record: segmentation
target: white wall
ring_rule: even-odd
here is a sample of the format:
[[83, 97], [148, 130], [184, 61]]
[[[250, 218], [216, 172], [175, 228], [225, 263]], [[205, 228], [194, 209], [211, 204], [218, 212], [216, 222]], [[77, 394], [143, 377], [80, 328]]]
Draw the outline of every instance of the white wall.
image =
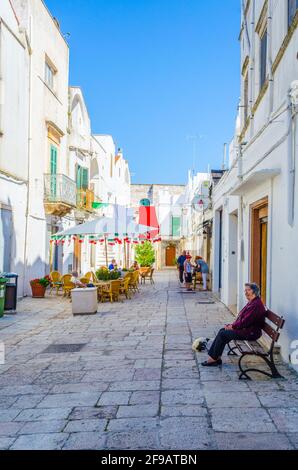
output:
[[[243, 107], [236, 128], [242, 132], [241, 138], [243, 143], [241, 160], [241, 152], [235, 150], [236, 138], [230, 149], [230, 169], [214, 190], [214, 216], [216, 221], [217, 210], [223, 206], [223, 230], [225, 247], [223, 251], [224, 276], [225, 280], [221, 294], [223, 301], [228, 305], [232, 296], [231, 283], [235, 284], [235, 278], [229, 266], [232, 267], [231, 250], [235, 241], [230, 232], [231, 226], [230, 215], [237, 207], [231, 207], [233, 198], [238, 201], [238, 274], [238, 310], [244, 305], [243, 283], [254, 280], [250, 278], [251, 240], [251, 205], [264, 197], [268, 197], [269, 207], [268, 234], [267, 287], [266, 303], [273, 311], [285, 317], [286, 321], [280, 340], [282, 355], [287, 361], [291, 352], [291, 343], [298, 338], [298, 297], [297, 290], [298, 266], [295, 255], [297, 251], [298, 229], [298, 188], [296, 183], [294, 191], [294, 220], [290, 221], [291, 205], [291, 166], [295, 159], [297, 167], [297, 115], [293, 121], [293, 127], [289, 127], [291, 121], [288, 96], [292, 81], [298, 79], [298, 63], [296, 59], [298, 36], [297, 27], [292, 37], [266, 91], [257, 108], [252, 108], [256, 101], [260, 91], [259, 76], [259, 38], [256, 32], [248, 28], [250, 48], [244, 30], [241, 37], [241, 66], [249, 55], [249, 99], [251, 103], [249, 111], [250, 119], [249, 126], [245, 129]], [[268, 74], [287, 33], [287, 15], [286, 2], [269, 2], [267, 15], [268, 28], [272, 17], [272, 33], [268, 35], [268, 46], [267, 69]], [[247, 23], [256, 25], [264, 2], [260, 0], [251, 3], [247, 18]], [[215, 222], [214, 243], [218, 243], [218, 227]], [[294, 124], [296, 127], [295, 131], [296, 146], [292, 145]], [[214, 256], [214, 271], [218, 270], [218, 259]], [[241, 187], [237, 192], [238, 196], [231, 196], [237, 187]], [[243, 78], [241, 103], [243, 104]], [[257, 173], [266, 169], [267, 174]]]
[[[24, 36], [19, 31], [18, 22], [10, 3], [8, 0], [1, 0], [0, 5], [0, 205], [11, 209], [12, 219], [10, 265], [10, 270], [20, 275], [18, 295], [22, 297], [24, 289], [23, 285], [26, 214], [28, 167], [28, 58]], [[5, 237], [1, 230], [0, 237]]]
[[[30, 293], [29, 279], [44, 275], [47, 270], [48, 255], [47, 230], [47, 223], [44, 206], [44, 174], [50, 172], [50, 146], [48, 138], [48, 122], [52, 124], [60, 132], [61, 140], [58, 151], [58, 173], [67, 174], [67, 144], [68, 108], [68, 68], [69, 62], [68, 47], [57, 26], [44, 4], [39, 0], [29, 0], [25, 2], [21, 0], [13, 0], [13, 4], [20, 21], [20, 27], [26, 31], [32, 52], [30, 56], [30, 108], [31, 120], [29, 124], [29, 136], [30, 140], [29, 157], [29, 196], [28, 219], [27, 247], [26, 260], [27, 265], [26, 274], [26, 280], [27, 292]], [[45, 82], [45, 67], [46, 55], [57, 69], [54, 79], [54, 87], [51, 91]]]

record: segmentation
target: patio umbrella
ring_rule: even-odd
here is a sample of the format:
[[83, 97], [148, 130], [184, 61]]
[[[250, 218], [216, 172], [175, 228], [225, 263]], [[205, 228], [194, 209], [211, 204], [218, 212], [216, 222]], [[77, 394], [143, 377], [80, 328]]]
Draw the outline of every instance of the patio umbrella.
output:
[[93, 220], [76, 226], [62, 232], [56, 234], [54, 238], [61, 238], [74, 235], [82, 236], [87, 235], [95, 235], [104, 237], [105, 236], [112, 239], [115, 238], [134, 238], [143, 235], [152, 230], [152, 227], [140, 224], [136, 224], [135, 222], [131, 221], [128, 223], [118, 222], [111, 218], [105, 217], [101, 217]]
[[86, 236], [102, 238], [104, 239], [105, 247], [105, 256], [107, 261], [107, 240], [113, 241], [123, 239], [125, 244], [127, 239], [138, 238], [142, 235], [147, 235], [153, 228], [142, 224], [136, 224], [133, 219], [133, 210], [121, 206], [115, 205], [114, 208], [114, 217], [100, 217], [85, 223], [77, 225], [76, 226], [62, 232], [56, 234], [51, 238], [58, 240], [62, 240], [66, 237], [75, 236], [80, 236], [78, 237]]

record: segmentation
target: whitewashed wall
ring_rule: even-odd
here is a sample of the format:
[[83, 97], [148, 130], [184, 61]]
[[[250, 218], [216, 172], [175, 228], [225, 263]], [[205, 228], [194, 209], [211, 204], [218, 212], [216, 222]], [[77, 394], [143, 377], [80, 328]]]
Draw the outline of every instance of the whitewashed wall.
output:
[[[247, 56], [249, 57], [249, 111], [250, 121], [246, 130], [244, 129], [243, 92], [243, 77], [240, 119], [237, 124], [236, 137], [230, 148], [230, 169], [215, 189], [214, 194], [214, 254], [215, 290], [218, 290], [219, 264], [219, 231], [218, 218], [219, 210], [223, 210], [223, 235], [222, 266], [223, 280], [220, 298], [228, 305], [235, 302], [235, 289], [231, 289], [231, 285], [235, 285], [235, 274], [231, 268], [235, 264], [233, 252], [235, 244], [235, 228], [231, 222], [231, 215], [237, 213], [238, 242], [237, 247], [237, 293], [236, 298], [238, 310], [244, 305], [243, 283], [254, 279], [250, 279], [251, 236], [250, 205], [264, 197], [268, 197], [269, 205], [268, 230], [267, 288], [266, 303], [272, 310], [285, 317], [286, 323], [280, 340], [282, 355], [288, 362], [293, 340], [298, 340], [298, 297], [296, 283], [298, 276], [298, 265], [296, 261], [298, 233], [298, 184], [294, 188], [294, 219], [290, 224], [291, 200], [291, 164], [294, 160], [297, 168], [297, 145], [298, 141], [297, 116], [291, 121], [291, 111], [289, 105], [289, 92], [293, 81], [298, 79], [298, 69], [297, 52], [298, 34], [297, 25], [293, 35], [290, 39], [275, 73], [271, 76], [270, 68], [276, 57], [288, 32], [287, 21], [287, 2], [269, 1], [266, 15], [269, 29], [272, 17], [272, 30], [268, 36], [267, 71], [272, 80], [269, 85], [257, 108], [252, 108], [256, 101], [260, 91], [260, 81], [259, 38], [255, 30], [264, 2], [260, 0], [251, 1], [246, 20], [248, 27], [248, 41], [244, 26], [240, 37], [241, 49], [241, 69]], [[231, 196], [236, 188], [250, 179], [250, 183], [240, 191], [239, 196]], [[243, 144], [241, 153], [239, 148], [235, 150], [237, 138], [243, 129], [241, 140]], [[260, 170], [264, 170], [268, 173], [260, 177]], [[250, 27], [253, 22], [254, 28]]]
[[[24, 290], [23, 280], [24, 276], [25, 238], [28, 171], [28, 102], [29, 98], [28, 89], [28, 57], [24, 35], [19, 32], [18, 22], [10, 3], [8, 0], [1, 0], [0, 5], [0, 206], [8, 208], [11, 212], [12, 220], [10, 239], [10, 271], [16, 272], [19, 276], [19, 286], [18, 295], [22, 297]], [[3, 250], [4, 239], [8, 234], [3, 234], [3, 226], [0, 235], [2, 239], [0, 244]]]

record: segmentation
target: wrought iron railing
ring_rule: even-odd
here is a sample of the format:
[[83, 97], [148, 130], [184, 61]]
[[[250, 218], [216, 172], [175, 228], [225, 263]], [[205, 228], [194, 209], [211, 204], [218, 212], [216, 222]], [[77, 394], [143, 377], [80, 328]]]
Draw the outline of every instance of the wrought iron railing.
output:
[[44, 199], [46, 203], [63, 203], [75, 207], [77, 202], [76, 197], [76, 185], [74, 181], [65, 175], [61, 174], [44, 174], [44, 182], [45, 186], [44, 191]]

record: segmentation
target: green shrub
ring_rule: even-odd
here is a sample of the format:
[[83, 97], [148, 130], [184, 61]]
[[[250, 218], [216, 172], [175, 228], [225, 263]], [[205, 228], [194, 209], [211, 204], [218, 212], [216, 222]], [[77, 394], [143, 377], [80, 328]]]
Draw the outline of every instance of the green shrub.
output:
[[101, 281], [105, 281], [109, 280], [110, 274], [108, 270], [102, 268], [96, 271], [96, 273], [97, 278]]
[[118, 270], [112, 270], [114, 271], [110, 271], [110, 280], [116, 280], [120, 278], [121, 274]]
[[116, 280], [120, 278], [121, 274], [118, 270], [109, 271], [109, 270], [102, 268], [96, 271], [97, 280], [104, 281]]
[[136, 250], [136, 260], [138, 263], [140, 267], [152, 267], [155, 261], [155, 251], [152, 245], [149, 241], [145, 241], [145, 243], [137, 246], [135, 252]]

